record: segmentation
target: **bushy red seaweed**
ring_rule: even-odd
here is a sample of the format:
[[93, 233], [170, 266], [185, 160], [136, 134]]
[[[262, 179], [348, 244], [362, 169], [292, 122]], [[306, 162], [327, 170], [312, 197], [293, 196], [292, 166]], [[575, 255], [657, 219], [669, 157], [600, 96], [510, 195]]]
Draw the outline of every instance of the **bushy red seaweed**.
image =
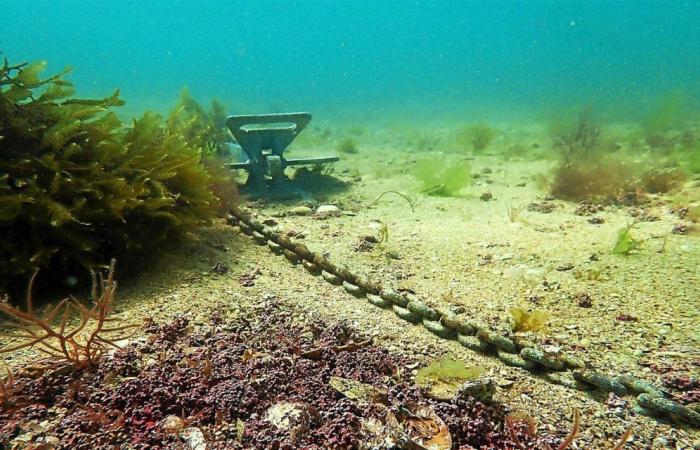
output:
[[[497, 449], [538, 448], [561, 441], [555, 437], [519, 434], [520, 447], [512, 441], [505, 426], [506, 410], [503, 406], [484, 404], [468, 397], [446, 402], [427, 398], [401, 374], [410, 361], [373, 345], [347, 346], [349, 342], [365, 342], [362, 336], [343, 324], [307, 326], [295, 323], [290, 313], [270, 304], [257, 322], [225, 323], [219, 319], [195, 332], [184, 317], [166, 325], [150, 324], [148, 340], [133, 343], [108, 357], [96, 368], [46, 372], [34, 378], [16, 372], [17, 382], [26, 383], [21, 404], [14, 408], [0, 411], [0, 444], [7, 444], [22, 433], [36, 443], [50, 436], [61, 441], [57, 448], [84, 449], [112, 449], [125, 442], [133, 449], [155, 449], [178, 448], [184, 445], [182, 429], [174, 430], [165, 425], [167, 417], [177, 416], [182, 428], [195, 427], [201, 431], [210, 449], [355, 449], [364, 440], [361, 422], [371, 418], [380, 418], [385, 412], [377, 404], [359, 403], [343, 396], [328, 383], [332, 376], [352, 379], [386, 389], [388, 401], [394, 404], [413, 402], [431, 407], [448, 426], [455, 449]], [[302, 430], [277, 428], [266, 419], [268, 410], [279, 401], [305, 405], [309, 421]], [[321, 348], [321, 358], [308, 358], [303, 354]], [[43, 431], [30, 431], [29, 424], [43, 422]]]

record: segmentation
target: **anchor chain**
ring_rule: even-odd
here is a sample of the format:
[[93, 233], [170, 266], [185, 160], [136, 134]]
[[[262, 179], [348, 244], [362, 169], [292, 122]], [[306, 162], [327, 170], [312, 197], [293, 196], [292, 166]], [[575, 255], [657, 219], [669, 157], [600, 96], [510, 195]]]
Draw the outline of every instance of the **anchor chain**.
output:
[[458, 341], [463, 347], [482, 354], [496, 357], [504, 364], [543, 376], [549, 382], [580, 391], [601, 391], [623, 397], [630, 396], [636, 397], [637, 403], [636, 412], [651, 417], [667, 419], [675, 423], [682, 422], [700, 429], [700, 411], [669, 399], [663, 389], [647, 381], [623, 374], [612, 376], [590, 369], [591, 365], [574, 355], [565, 353], [548, 353], [526, 337], [501, 335], [479, 321], [453, 312], [445, 308], [431, 307], [414, 294], [383, 286], [370, 280], [366, 277], [354, 274], [346, 268], [336, 266], [323, 255], [311, 251], [305, 244], [292, 241], [289, 237], [255, 219], [253, 215], [235, 207], [227, 218], [229, 225], [238, 226], [243, 233], [253, 238], [258, 244], [267, 246], [273, 253], [282, 255], [293, 264], [301, 264], [312, 275], [321, 277], [330, 284], [341, 286], [348, 293], [357, 298], [365, 298], [373, 305], [387, 309], [391, 308], [398, 317], [413, 324], [421, 324], [432, 333], [441, 338]]

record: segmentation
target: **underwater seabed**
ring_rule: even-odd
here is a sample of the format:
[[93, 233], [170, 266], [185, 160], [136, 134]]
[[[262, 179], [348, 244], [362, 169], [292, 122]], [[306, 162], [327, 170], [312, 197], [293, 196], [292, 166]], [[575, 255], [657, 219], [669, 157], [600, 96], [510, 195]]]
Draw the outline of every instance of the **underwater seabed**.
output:
[[[64, 164], [77, 164], [63, 150], [89, 132], [118, 149], [124, 143], [124, 173], [143, 174], [139, 150], [153, 156], [158, 182], [140, 176], [122, 191], [137, 185], [148, 209], [125, 201], [124, 208], [163, 227], [138, 229], [152, 239], [150, 266], [122, 281], [117, 292], [113, 277], [96, 277], [92, 300], [19, 306], [2, 303], [0, 309], [18, 322], [1, 324], [11, 335], [2, 338], [17, 351], [2, 353], [9, 367], [0, 384], [0, 442], [8, 448], [109, 448], [128, 441], [133, 448], [329, 448], [386, 448], [388, 443], [409, 448], [692, 448], [699, 445], [700, 277], [700, 133], [697, 123], [655, 123], [602, 126], [585, 110], [567, 124], [498, 127], [484, 123], [435, 128], [310, 125], [288, 149], [291, 157], [339, 154], [336, 164], [292, 170], [271, 198], [262, 190], [237, 194], [231, 177], [243, 182], [244, 174], [222, 172], [219, 158], [202, 158], [204, 148], [214, 154], [227, 137], [220, 132], [221, 109], [207, 112], [186, 95], [166, 120], [148, 114], [128, 127], [100, 114], [119, 100], [115, 95], [104, 104], [70, 103], [69, 113], [98, 118], [73, 136], [49, 99], [32, 105], [46, 114], [56, 114], [54, 145]], [[38, 199], [52, 198], [53, 185], [31, 177], [26, 182]], [[134, 236], [113, 209], [106, 215], [125, 241]], [[55, 217], [69, 222], [85, 210], [80, 204], [67, 212], [55, 206]], [[81, 143], [81, 152], [110, 160], [90, 140]], [[34, 217], [29, 210], [3, 208], [3, 220], [14, 217]], [[180, 241], [167, 239], [170, 228], [179, 224], [187, 231]], [[71, 255], [105, 257], [73, 244]], [[64, 363], [36, 362], [41, 349]], [[107, 250], [115, 243], [99, 234], [93, 244]], [[162, 222], [164, 208], [182, 221]], [[20, 187], [8, 183], [3, 195], [15, 195]], [[38, 151], [52, 153], [31, 134]], [[228, 213], [217, 218], [216, 206]]]

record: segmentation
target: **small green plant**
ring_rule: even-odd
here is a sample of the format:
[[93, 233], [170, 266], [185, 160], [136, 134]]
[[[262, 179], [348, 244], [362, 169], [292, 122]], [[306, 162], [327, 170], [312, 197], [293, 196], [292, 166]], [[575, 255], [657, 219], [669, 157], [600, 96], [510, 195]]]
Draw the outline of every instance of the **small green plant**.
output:
[[477, 151], [486, 149], [496, 136], [496, 132], [490, 125], [483, 123], [477, 123], [462, 128], [458, 131], [457, 140], [460, 145], [465, 148], [471, 147], [472, 149]]
[[388, 225], [384, 222], [375, 218], [374, 220], [370, 221], [369, 227], [377, 231], [378, 235], [377, 242], [379, 245], [384, 246], [388, 243], [389, 239], [389, 230]]
[[521, 159], [526, 157], [529, 153], [527, 147], [521, 144], [514, 144], [507, 147], [507, 148], [503, 153], [503, 158], [507, 161], [514, 159]]
[[633, 251], [638, 250], [643, 242], [632, 237], [631, 233], [634, 223], [632, 223], [623, 228], [618, 231], [615, 244], [613, 248], [612, 253], [616, 255], [628, 256]]
[[608, 278], [599, 267], [592, 267], [587, 269], [576, 269], [573, 273], [574, 277], [579, 280], [592, 281], [601, 281]]
[[526, 206], [527, 205], [512, 206], [514, 205], [508, 205], [507, 210], [507, 212], [510, 223], [515, 223], [521, 212], [525, 210]]
[[349, 154], [354, 154], [358, 153], [357, 144], [354, 139], [350, 138], [345, 138], [338, 146], [338, 151], [342, 153]]
[[421, 185], [421, 191], [429, 195], [442, 196], [456, 196], [463, 189], [471, 184], [472, 180], [471, 170], [469, 164], [465, 161], [461, 161], [450, 163], [446, 162], [443, 158], [425, 158], [418, 160], [414, 169], [414, 175]]
[[484, 372], [484, 369], [477, 367], [467, 367], [462, 361], [447, 359], [442, 359], [433, 362], [428, 366], [418, 370], [415, 379], [416, 384], [420, 387], [428, 391], [431, 398], [444, 399], [452, 399], [464, 382], [476, 379]]
[[383, 222], [381, 222], [381, 226], [379, 232], [379, 244], [382, 245], [386, 245], [387, 242], [388, 244], [389, 238], [389, 230], [387, 225]]
[[513, 321], [513, 325], [512, 327], [513, 331], [517, 332], [538, 331], [542, 329], [549, 317], [547, 313], [541, 310], [535, 310], [529, 313], [526, 309], [516, 307], [509, 310]]

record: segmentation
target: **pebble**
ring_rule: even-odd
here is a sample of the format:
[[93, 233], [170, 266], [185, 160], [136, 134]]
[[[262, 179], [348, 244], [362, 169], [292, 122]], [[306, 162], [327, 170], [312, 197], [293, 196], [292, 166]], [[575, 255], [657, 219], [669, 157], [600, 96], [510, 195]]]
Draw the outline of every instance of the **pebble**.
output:
[[310, 214], [312, 210], [312, 209], [306, 206], [298, 206], [288, 210], [288, 214], [291, 215], [302, 216], [306, 216]]
[[203, 432], [198, 428], [194, 427], [190, 427], [185, 429], [182, 434], [182, 438], [188, 445], [190, 449], [195, 450], [206, 450], [207, 446], [205, 438]]
[[316, 213], [319, 214], [329, 214], [340, 213], [340, 209], [337, 206], [333, 205], [322, 205], [317, 208]]

